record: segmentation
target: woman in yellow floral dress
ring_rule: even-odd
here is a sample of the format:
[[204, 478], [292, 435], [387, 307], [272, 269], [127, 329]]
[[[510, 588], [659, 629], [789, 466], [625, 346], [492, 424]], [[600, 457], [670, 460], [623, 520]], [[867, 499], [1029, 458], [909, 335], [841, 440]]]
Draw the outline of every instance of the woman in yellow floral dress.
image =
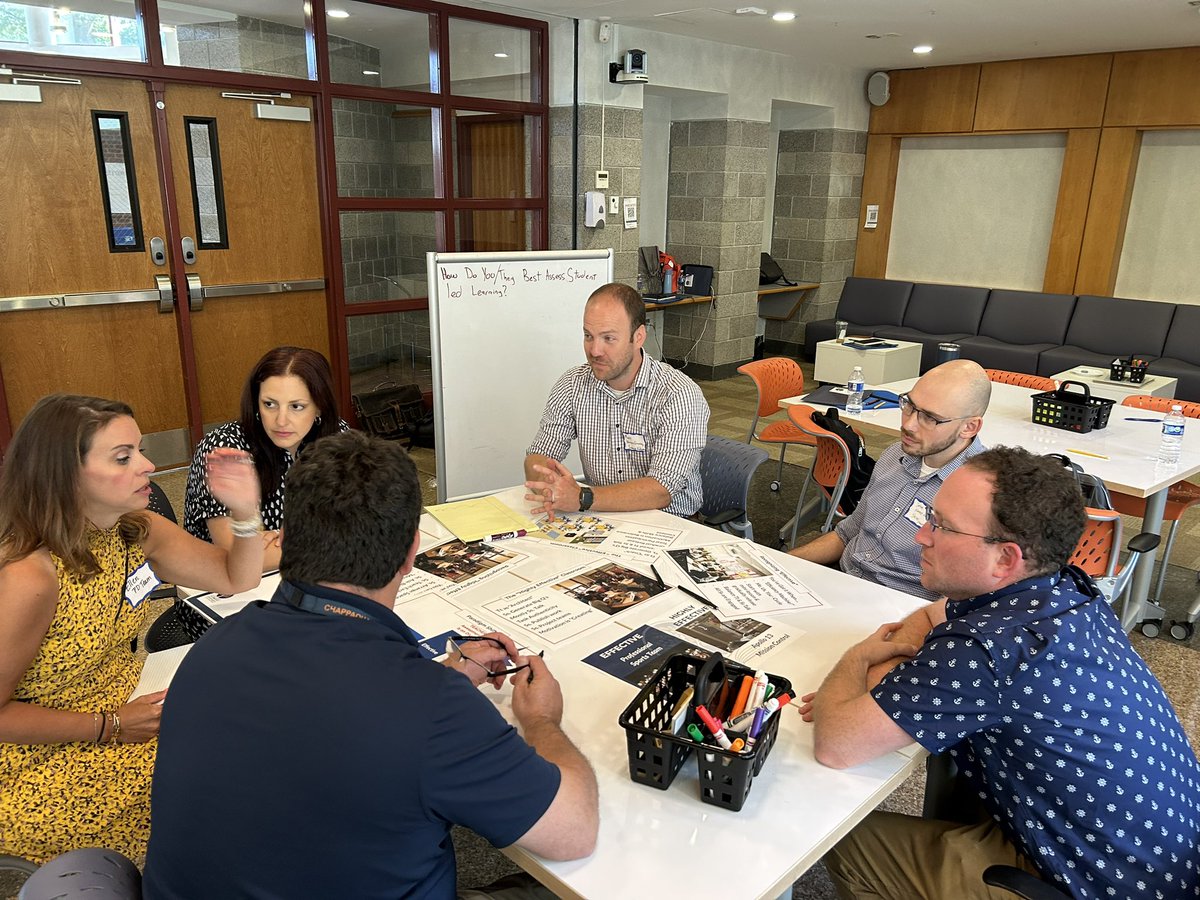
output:
[[141, 435], [128, 405], [96, 398], [58, 394], [41, 399], [24, 419], [11, 442], [0, 478], [0, 851], [41, 862], [75, 847], [107, 846], [135, 858], [144, 855], [149, 829], [149, 792], [163, 692], [130, 699], [142, 669], [130, 646], [147, 613], [141, 601], [160, 579], [230, 594], [258, 584], [263, 554], [257, 478], [246, 454], [224, 450], [209, 459], [210, 489], [230, 509], [238, 539], [228, 551], [197, 539], [147, 509], [152, 464], [140, 453]]

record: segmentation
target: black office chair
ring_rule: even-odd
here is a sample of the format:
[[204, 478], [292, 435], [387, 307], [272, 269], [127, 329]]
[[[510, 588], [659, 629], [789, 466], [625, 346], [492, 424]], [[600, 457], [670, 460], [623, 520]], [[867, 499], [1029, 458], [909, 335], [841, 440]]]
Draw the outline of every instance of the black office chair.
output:
[[136, 900], [141, 897], [141, 874], [135, 865], [124, 855], [114, 850], [98, 848], [84, 848], [67, 852], [52, 859], [32, 873], [19, 892], [17, 900], [68, 900], [72, 898], [85, 898], [89, 900]]
[[[184, 630], [179, 620], [176, 606], [173, 605], [159, 616], [150, 627], [145, 638], [145, 647], [148, 652], [157, 652], [194, 641]], [[167, 495], [157, 483], [150, 481], [151, 494], [148, 509], [177, 524], [177, 518]], [[174, 585], [161, 585], [148, 595], [151, 599], [177, 598], [177, 591]]]
[[750, 483], [757, 469], [770, 456], [765, 449], [715, 435], [709, 435], [701, 457], [700, 467], [703, 495], [703, 503], [699, 512], [703, 523], [753, 540], [753, 529], [747, 515], [748, 496]]

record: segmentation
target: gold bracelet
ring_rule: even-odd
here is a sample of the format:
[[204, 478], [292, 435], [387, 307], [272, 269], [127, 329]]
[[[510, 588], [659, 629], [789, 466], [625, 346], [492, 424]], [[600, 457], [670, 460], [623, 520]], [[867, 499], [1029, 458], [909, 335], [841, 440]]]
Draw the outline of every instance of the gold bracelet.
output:
[[99, 712], [93, 712], [93, 725], [95, 730], [95, 734], [93, 739], [93, 743], [99, 743], [103, 732], [105, 719], [103, 714]]
[[111, 713], [112, 723], [113, 725], [109, 743], [119, 743], [119, 737], [121, 730], [121, 722], [118, 714], [115, 710]]

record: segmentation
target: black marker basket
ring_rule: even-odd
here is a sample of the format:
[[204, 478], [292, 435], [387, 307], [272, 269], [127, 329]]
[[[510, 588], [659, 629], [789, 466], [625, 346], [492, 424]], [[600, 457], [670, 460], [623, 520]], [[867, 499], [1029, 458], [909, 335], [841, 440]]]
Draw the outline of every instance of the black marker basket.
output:
[[[1032, 419], [1034, 423], [1081, 433], [1104, 429], [1108, 423], [1110, 413], [1115, 401], [1107, 398], [1092, 397], [1088, 386], [1080, 382], [1063, 381], [1057, 390], [1034, 394], [1031, 398], [1033, 404]], [[1067, 390], [1068, 384], [1082, 388], [1082, 394]]]
[[[707, 736], [708, 732], [695, 710], [695, 705], [706, 705], [707, 695], [719, 693], [721, 685], [728, 680], [734, 693], [744, 674], [753, 677], [755, 671], [727, 660], [715, 652], [707, 661], [685, 654], [675, 654], [667, 659], [633, 701], [621, 714], [618, 721], [626, 733], [630, 776], [633, 781], [664, 790], [669, 787], [685, 761], [695, 751], [698, 757], [701, 801], [737, 812], [743, 807], [755, 776], [759, 773], [775, 742], [783, 710], [779, 710], [768, 720], [751, 751], [735, 752], [724, 750], [714, 743], [697, 744], [686, 732], [687, 724], [696, 723]], [[689, 685], [696, 687], [685, 721], [678, 735], [670, 732], [674, 705]], [[767, 675], [776, 695], [791, 692], [791, 682], [781, 676]]]

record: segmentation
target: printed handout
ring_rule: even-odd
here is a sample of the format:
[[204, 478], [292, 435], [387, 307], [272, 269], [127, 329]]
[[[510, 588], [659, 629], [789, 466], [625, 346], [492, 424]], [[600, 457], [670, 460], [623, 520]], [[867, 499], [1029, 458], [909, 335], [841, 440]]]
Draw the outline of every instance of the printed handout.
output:
[[650, 626], [644, 626], [630, 632], [618, 640], [584, 658], [583, 662], [633, 685], [639, 689], [645, 685], [668, 657], [678, 653], [686, 653], [700, 660], [707, 659], [712, 653], [675, 635]]
[[685, 577], [684, 585], [716, 604], [721, 615], [732, 619], [756, 613], [784, 611], [822, 606], [821, 601], [793, 575], [751, 544], [739, 542], [668, 550], [665, 554]]
[[439, 545], [417, 555], [413, 572], [409, 577], [420, 571], [443, 581], [436, 589], [448, 596], [476, 586], [495, 577], [527, 559], [526, 555], [507, 544], [468, 543], [455, 539]]
[[600, 554], [610, 559], [637, 564], [647, 564], [653, 561], [682, 534], [682, 530], [647, 526], [636, 523], [582, 513], [556, 514], [553, 523], [544, 517], [538, 520], [541, 536], [560, 543], [567, 543], [576, 548]]

